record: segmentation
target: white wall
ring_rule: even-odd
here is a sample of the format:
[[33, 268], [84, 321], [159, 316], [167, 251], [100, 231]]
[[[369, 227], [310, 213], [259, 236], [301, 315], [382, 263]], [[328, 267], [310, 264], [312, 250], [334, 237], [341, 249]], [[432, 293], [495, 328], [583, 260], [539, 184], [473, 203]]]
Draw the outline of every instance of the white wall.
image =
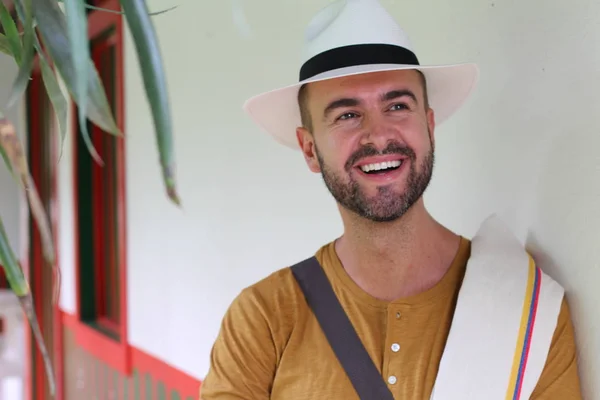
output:
[[[72, 314], [76, 314], [76, 294], [74, 237], [74, 214], [73, 183], [74, 179], [72, 166], [73, 162], [73, 130], [72, 132], [73, 116], [72, 107], [68, 107], [67, 115], [67, 120], [71, 127], [62, 145], [62, 156], [58, 163], [57, 197], [57, 201], [59, 205], [59, 211], [57, 216], [58, 224], [58, 236], [56, 245], [58, 249], [59, 265], [61, 272], [60, 306], [65, 311]], [[66, 96], [67, 91], [63, 83], [63, 92]]]
[[527, 2], [505, 1], [482, 2], [463, 0], [451, 3], [428, 0], [407, 8], [403, 20], [426, 59], [433, 62], [466, 59], [478, 61], [482, 70], [481, 86], [467, 108], [438, 132], [438, 162], [435, 181], [426, 198], [431, 209], [443, 222], [470, 235], [486, 214], [497, 211], [525, 241], [544, 269], [566, 286], [575, 325], [585, 399], [600, 399], [600, 313], [597, 307], [600, 295], [594, 283], [600, 281], [600, 158], [596, 150], [600, 147], [600, 80], [597, 75], [600, 70], [600, 3], [577, 0], [568, 3], [535, 1]]
[[[20, 200], [19, 186], [8, 170], [4, 162], [0, 156], [0, 214], [9, 239], [17, 256], [21, 255], [20, 248], [20, 233], [19, 224], [20, 212], [19, 208]], [[22, 107], [20, 102], [10, 109], [6, 107], [12, 86], [17, 73], [17, 66], [13, 59], [0, 52], [0, 111], [13, 123], [20, 134], [21, 138], [26, 138], [22, 130], [24, 126], [22, 122]]]
[[[232, 22], [232, 9], [229, 2], [202, 2], [188, 1], [172, 12], [155, 18], [168, 71], [176, 136], [179, 186], [183, 203], [182, 211], [168, 203], [162, 186], [151, 122], [142, 87], [137, 61], [131, 42], [127, 41], [126, 76], [128, 185], [130, 339], [133, 344], [164, 358], [201, 379], [208, 369], [208, 354], [226, 307], [243, 287], [261, 278], [267, 273], [313, 253], [325, 241], [341, 232], [335, 208], [318, 176], [309, 174], [298, 153], [283, 149], [251, 125], [241, 110], [241, 104], [247, 96], [272, 84], [281, 84], [295, 77], [292, 42], [300, 39], [301, 31], [271, 35], [289, 23], [300, 30], [294, 10], [280, 2], [250, 2], [249, 16], [257, 38], [248, 41], [240, 37]], [[260, 13], [268, 8], [285, 18], [281, 23], [262, 24]], [[320, 5], [307, 2], [301, 13], [306, 17]], [[169, 6], [164, 1], [150, 1], [151, 9], [156, 10]], [[172, 28], [182, 26], [190, 30], [187, 39]], [[165, 318], [162, 330], [155, 329], [157, 318]], [[264, 68], [268, 64], [282, 61], [282, 68]]]
[[[207, 373], [209, 353], [225, 309], [239, 290], [272, 272], [313, 253], [318, 247], [342, 232], [336, 209], [319, 176], [309, 173], [299, 154], [279, 146], [249, 122], [240, 107], [250, 95], [297, 80], [298, 51], [305, 23], [327, 0], [277, 1], [255, 0], [244, 2], [252, 35], [243, 36], [233, 23], [232, 2], [200, 2], [189, 0], [170, 13], [155, 17], [168, 73], [176, 135], [179, 187], [183, 201], [182, 211], [168, 203], [161, 184], [151, 120], [131, 39], [127, 36], [126, 73], [128, 216], [129, 319], [131, 343], [201, 379]], [[600, 183], [599, 132], [600, 4], [581, 0], [551, 3], [540, 0], [528, 2], [459, 0], [452, 2], [425, 0], [414, 2], [383, 0], [411, 36], [423, 63], [479, 62], [483, 79], [471, 102], [437, 131], [437, 169], [426, 200], [434, 215], [454, 229], [470, 237], [486, 215], [497, 211], [528, 244], [547, 270], [566, 286], [575, 321], [585, 399], [600, 398], [600, 315], [594, 308], [600, 299], [592, 284], [600, 280], [600, 253], [596, 241], [600, 240]], [[70, 241], [70, 167], [63, 162], [61, 190], [63, 233], [63, 283], [73, 286], [67, 253]], [[74, 310], [74, 297], [63, 287], [62, 306]], [[153, 11], [169, 6], [163, 1], [148, 1]], [[185, 37], [175, 28], [189, 28]]]

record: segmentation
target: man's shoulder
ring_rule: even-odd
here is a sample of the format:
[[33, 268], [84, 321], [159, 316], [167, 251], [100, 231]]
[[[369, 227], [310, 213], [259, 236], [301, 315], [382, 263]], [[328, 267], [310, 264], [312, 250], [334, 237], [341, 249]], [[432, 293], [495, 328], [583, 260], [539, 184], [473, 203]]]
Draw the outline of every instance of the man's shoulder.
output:
[[[261, 311], [265, 317], [281, 316], [283, 314], [288, 315], [295, 315], [302, 304], [305, 304], [304, 296], [296, 280], [292, 271], [292, 267], [295, 263], [286, 266], [280, 267], [267, 275], [252, 283], [242, 288], [232, 304], [232, 307], [250, 308]], [[298, 262], [303, 261], [299, 258]]]
[[295, 280], [291, 269], [291, 265], [281, 267], [272, 272], [247, 286], [242, 289], [240, 296], [244, 298], [261, 298], [267, 300], [281, 299], [282, 296], [286, 298], [294, 294], [295, 284]]

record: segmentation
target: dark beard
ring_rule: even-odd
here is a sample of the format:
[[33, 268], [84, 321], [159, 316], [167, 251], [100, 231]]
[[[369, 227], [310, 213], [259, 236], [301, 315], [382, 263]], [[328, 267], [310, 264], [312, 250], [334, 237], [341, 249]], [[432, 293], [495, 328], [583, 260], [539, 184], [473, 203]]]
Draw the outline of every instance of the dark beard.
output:
[[[374, 147], [363, 147], [352, 155], [345, 165], [345, 170], [349, 173], [348, 178], [344, 179], [331, 170], [325, 163], [315, 144], [316, 153], [320, 165], [324, 182], [330, 192], [339, 204], [345, 208], [364, 218], [377, 222], [384, 222], [393, 221], [403, 216], [413, 204], [417, 202], [423, 194], [431, 181], [434, 163], [434, 152], [433, 145], [420, 166], [418, 173], [416, 169], [416, 155], [412, 149], [398, 144], [390, 144], [384, 151], [378, 152]], [[378, 188], [378, 194], [372, 198], [367, 198], [358, 183], [352, 179], [350, 172], [356, 162], [365, 157], [385, 154], [398, 154], [408, 157], [410, 161], [410, 169], [407, 182], [407, 187], [404, 193], [396, 193], [391, 187], [383, 186]]]

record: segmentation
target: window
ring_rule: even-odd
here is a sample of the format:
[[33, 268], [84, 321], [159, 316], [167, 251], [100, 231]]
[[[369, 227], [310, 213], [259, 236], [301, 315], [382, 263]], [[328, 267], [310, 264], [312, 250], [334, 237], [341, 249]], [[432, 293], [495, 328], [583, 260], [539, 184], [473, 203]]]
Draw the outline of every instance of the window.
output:
[[[78, 128], [76, 150], [77, 194], [79, 244], [80, 286], [81, 307], [80, 316], [82, 320], [94, 324], [105, 333], [119, 340], [119, 327], [123, 321], [120, 311], [120, 289], [121, 283], [119, 275], [122, 258], [120, 254], [125, 239], [122, 235], [119, 202], [124, 200], [120, 190], [121, 177], [118, 170], [122, 168], [122, 139], [106, 133], [92, 123], [88, 123], [88, 128], [94, 147], [105, 165], [100, 165], [92, 158]], [[103, 37], [91, 42], [92, 55], [103, 83], [114, 114], [115, 112], [115, 50], [114, 45], [107, 44]]]
[[[94, 160], [82, 136], [75, 107], [73, 117], [74, 137], [74, 194], [76, 242], [78, 319], [79, 327], [76, 333], [77, 342], [89, 352], [123, 373], [129, 374], [130, 349], [127, 342], [126, 255], [125, 175], [124, 140], [104, 131], [89, 121], [87, 126], [94, 148], [102, 160], [103, 166]], [[90, 30], [90, 52], [104, 86], [107, 97], [118, 125], [123, 131], [122, 24], [120, 15], [101, 11], [93, 11], [88, 14]], [[100, 2], [101, 7], [111, 8], [118, 7], [118, 0]]]

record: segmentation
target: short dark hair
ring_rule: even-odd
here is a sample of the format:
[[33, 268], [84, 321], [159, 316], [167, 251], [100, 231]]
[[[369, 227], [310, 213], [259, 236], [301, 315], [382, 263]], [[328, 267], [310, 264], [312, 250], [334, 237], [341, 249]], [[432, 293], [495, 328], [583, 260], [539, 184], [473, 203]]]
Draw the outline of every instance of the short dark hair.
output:
[[[308, 101], [307, 84], [303, 84], [300, 88], [298, 94], [298, 103], [300, 111], [301, 119], [302, 126], [310, 131], [314, 130], [313, 129], [312, 121], [307, 102]], [[425, 75], [419, 70], [415, 70], [419, 75], [422, 85], [424, 96], [424, 101], [425, 109], [429, 109], [429, 101], [427, 91], [427, 83]]]
[[300, 111], [302, 126], [311, 132], [313, 130], [312, 121], [308, 108], [307, 99], [307, 88], [308, 88], [307, 84], [303, 84], [300, 88], [298, 94], [298, 103]]

